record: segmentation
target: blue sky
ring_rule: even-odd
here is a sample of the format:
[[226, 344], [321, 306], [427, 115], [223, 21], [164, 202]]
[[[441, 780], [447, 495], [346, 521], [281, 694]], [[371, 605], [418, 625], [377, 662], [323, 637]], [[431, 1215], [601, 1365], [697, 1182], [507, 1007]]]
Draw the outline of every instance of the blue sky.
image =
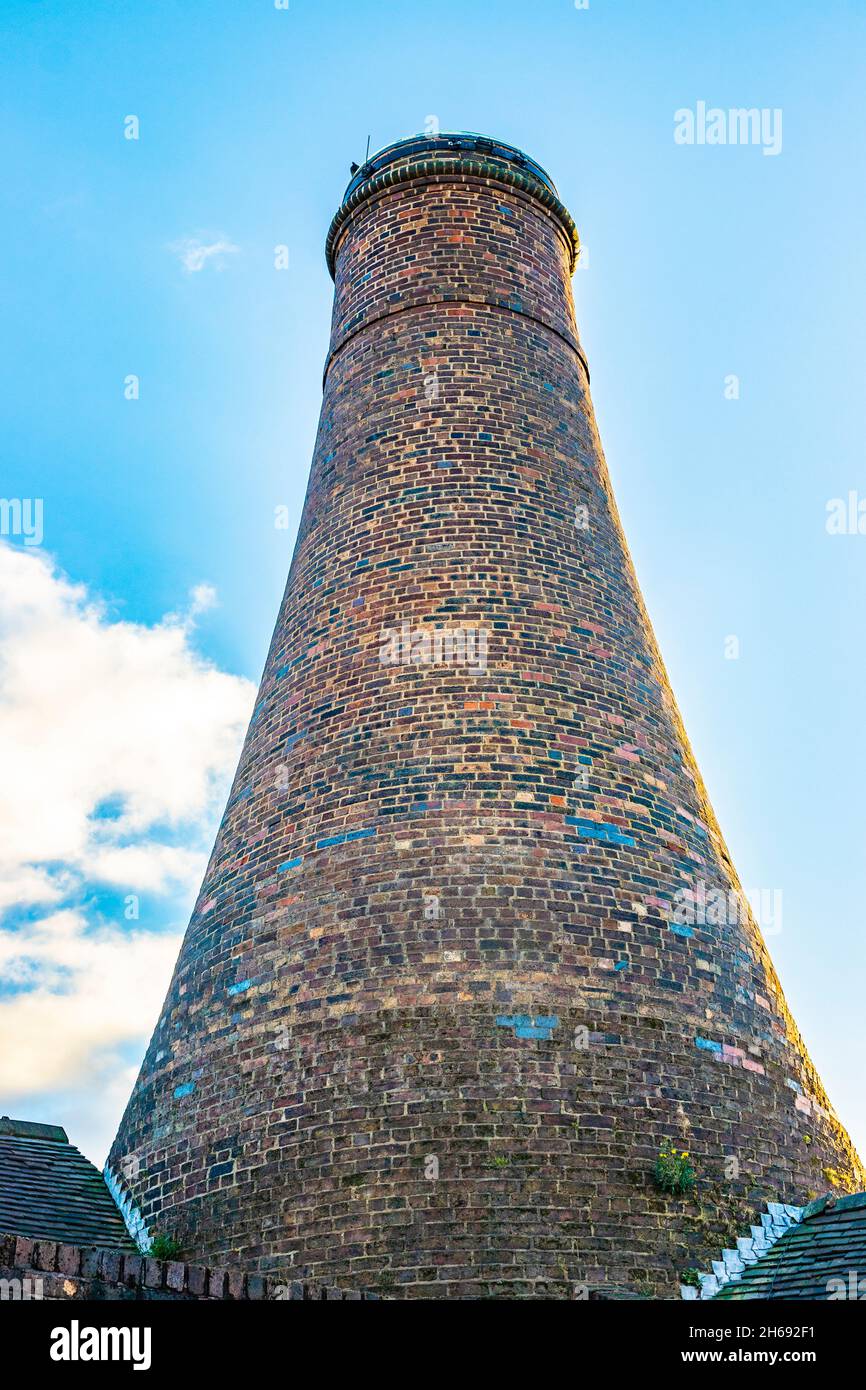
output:
[[[792, 1007], [839, 1114], [866, 1151], [866, 1108], [860, 1074], [866, 885], [863, 709], [866, 535], [827, 533], [827, 502], [865, 491], [863, 366], [866, 350], [862, 81], [866, 16], [857, 2], [589, 0], [399, 3], [334, 0], [156, 0], [4, 0], [2, 18], [0, 226], [2, 497], [44, 499], [43, 546], [0, 540], [7, 689], [0, 688], [0, 750], [24, 791], [6, 806], [0, 849], [9, 875], [0, 956], [8, 967], [0, 1014], [25, 1065], [3, 1071], [0, 1109], [61, 1124], [100, 1162], [160, 1002], [219, 810], [285, 581], [315, 433], [332, 295], [322, 244], [354, 158], [437, 120], [443, 129], [480, 130], [522, 146], [550, 171], [590, 253], [574, 287], [601, 433], [641, 583], [694, 747], [745, 886], [783, 890], [783, 930], [768, 941]], [[698, 105], [781, 109], [783, 147], [677, 145], [673, 113]], [[38, 691], [40, 716], [58, 731], [46, 744], [26, 715]], [[138, 1012], [112, 1006], [134, 980]], [[288, 246], [289, 269], [274, 268], [275, 246]], [[289, 507], [289, 529], [274, 528], [277, 506]], [[139, 377], [139, 399], [124, 398], [128, 376]], [[129, 115], [139, 118], [139, 139], [123, 135]], [[729, 376], [739, 377], [739, 399], [725, 399]]]

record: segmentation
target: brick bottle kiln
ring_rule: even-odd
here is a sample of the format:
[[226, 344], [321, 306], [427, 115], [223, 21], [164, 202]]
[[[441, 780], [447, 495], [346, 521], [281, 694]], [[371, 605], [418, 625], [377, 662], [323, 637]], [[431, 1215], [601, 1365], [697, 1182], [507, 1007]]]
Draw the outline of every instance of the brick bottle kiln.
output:
[[[738, 881], [685, 736], [626, 548], [597, 432], [569, 286], [578, 244], [573, 222], [545, 172], [514, 147], [464, 134], [399, 141], [369, 160], [351, 181], [326, 242], [336, 293], [319, 431], [294, 558], [239, 768], [165, 1004], [109, 1160], [109, 1180], [146, 1230], [178, 1236], [188, 1258], [415, 1296], [574, 1296], [574, 1288], [674, 1296], [679, 1272], [743, 1232], [765, 1198], [801, 1201], [829, 1186], [864, 1187], [863, 1172], [805, 1051], [758, 930], [748, 913], [682, 910], [708, 892], [737, 904]], [[655, 1156], [670, 1138], [694, 1155], [699, 1189], [688, 1199], [665, 1197], [652, 1181]]]

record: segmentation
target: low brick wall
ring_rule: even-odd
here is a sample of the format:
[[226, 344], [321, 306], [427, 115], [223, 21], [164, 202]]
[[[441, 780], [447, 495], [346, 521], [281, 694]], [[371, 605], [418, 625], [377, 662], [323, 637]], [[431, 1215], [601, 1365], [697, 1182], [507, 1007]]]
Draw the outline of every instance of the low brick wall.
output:
[[161, 1300], [191, 1301], [212, 1300], [290, 1300], [309, 1301], [332, 1300], [378, 1300], [378, 1294], [343, 1290], [330, 1286], [249, 1275], [236, 1269], [208, 1268], [177, 1261], [158, 1260], [119, 1251], [75, 1246], [2, 1233], [0, 1237], [0, 1299], [32, 1299], [48, 1301]]

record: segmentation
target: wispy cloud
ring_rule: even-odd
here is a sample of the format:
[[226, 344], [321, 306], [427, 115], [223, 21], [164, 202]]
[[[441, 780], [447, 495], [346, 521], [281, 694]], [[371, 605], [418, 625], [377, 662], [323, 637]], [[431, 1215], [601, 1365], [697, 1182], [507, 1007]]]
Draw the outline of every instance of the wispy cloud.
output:
[[240, 253], [240, 248], [223, 235], [218, 235], [215, 240], [207, 242], [195, 237], [183, 238], [171, 244], [170, 250], [178, 256], [186, 272], [191, 273], [199, 272], [210, 262], [215, 269], [221, 270], [225, 268], [225, 257]]

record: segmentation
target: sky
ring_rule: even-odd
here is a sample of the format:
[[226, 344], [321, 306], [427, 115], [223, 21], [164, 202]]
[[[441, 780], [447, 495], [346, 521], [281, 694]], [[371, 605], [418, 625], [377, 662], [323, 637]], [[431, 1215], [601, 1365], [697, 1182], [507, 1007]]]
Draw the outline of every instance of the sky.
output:
[[[551, 173], [587, 248], [573, 284], [598, 421], [632, 554], [689, 735], [745, 887], [782, 892], [782, 926], [767, 939], [790, 1004], [838, 1113], [866, 1154], [863, 1042], [866, 740], [863, 733], [866, 572], [864, 389], [866, 272], [863, 85], [866, 15], [860, 0], [666, 0], [496, 0], [375, 0], [0, 0], [0, 421], [0, 499], [23, 503], [0, 513], [0, 1113], [65, 1125], [72, 1141], [101, 1164], [155, 1022], [234, 768], [288, 569], [316, 431], [332, 292], [322, 247], [354, 159], [421, 129], [477, 130], [523, 147]], [[766, 124], [748, 141], [701, 141], [701, 111], [758, 108]]]

